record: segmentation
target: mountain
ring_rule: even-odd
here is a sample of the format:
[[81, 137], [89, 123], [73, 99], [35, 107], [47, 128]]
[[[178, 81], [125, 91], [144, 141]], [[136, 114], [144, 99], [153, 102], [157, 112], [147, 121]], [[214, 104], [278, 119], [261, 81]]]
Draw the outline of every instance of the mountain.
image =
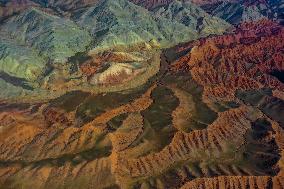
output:
[[216, 17], [213, 17], [208, 14], [202, 10], [202, 9], [190, 2], [187, 2], [183, 3], [180, 1], [175, 0], [170, 3], [169, 4], [153, 10], [155, 16], [158, 17], [163, 17], [172, 21], [173, 22], [175, 21], [184, 25], [190, 28], [190, 29], [194, 29], [200, 34], [198, 35], [204, 36], [212, 34], [219, 34], [224, 32], [226, 28], [230, 27], [230, 25], [224, 21]]
[[[257, 22], [243, 23], [230, 32], [190, 41], [162, 50], [142, 43], [140, 47], [121, 48], [93, 54], [85, 61], [85, 57], [77, 55], [76, 59], [82, 61], [79, 66], [87, 64], [95, 76], [90, 79], [101, 85], [90, 85], [87, 79], [75, 85], [70, 85], [69, 79], [55, 85], [61, 93], [69, 85], [65, 92], [53, 97], [53, 87], [46, 91], [48, 95], [41, 99], [34, 95], [33, 90], [18, 91], [19, 87], [0, 79], [0, 166], [0, 188], [28, 189], [32, 188], [45, 189], [55, 188], [78, 189], [151, 189], [155, 188], [168, 189], [180, 188], [185, 189], [219, 189], [223, 187], [229, 189], [246, 189], [283, 188], [284, 127], [283, 112], [284, 99], [283, 92], [283, 44], [283, 27], [271, 21], [263, 20]], [[121, 85], [131, 86], [141, 79], [143, 84], [132, 88], [123, 88], [107, 91]], [[7, 90], [13, 91], [11, 101], [3, 98]], [[23, 92], [28, 98], [18, 97]], [[90, 88], [78, 88], [86, 86]]]
[[[241, 1], [235, 0], [180, 0], [180, 2], [190, 2], [194, 4], [199, 6], [205, 10], [210, 14], [221, 18], [232, 24], [237, 24], [243, 21], [247, 21], [254, 20], [256, 21], [264, 17], [268, 17], [271, 19], [275, 19], [282, 23], [283, 23], [284, 17], [283, 11], [284, 7], [283, 5], [284, 1], [282, 0], [239, 0]], [[175, 0], [132, 0], [132, 2], [151, 10], [163, 6], [168, 5]]]
[[261, 19], [264, 18], [257, 6], [254, 5], [250, 6], [245, 6], [239, 3], [229, 2], [224, 2], [226, 1], [215, 4], [214, 6], [208, 5], [204, 5], [203, 8], [213, 15], [223, 19], [227, 21], [232, 24], [238, 24], [245, 21], [256, 21]]
[[[100, 48], [107, 48], [118, 45], [127, 45], [144, 42], [147, 42], [154, 39], [162, 43], [167, 43], [170, 37], [176, 38], [177, 42], [192, 38], [196, 38], [197, 37], [196, 33], [191, 34], [184, 25], [174, 22], [168, 22], [162, 19], [157, 20], [145, 9], [131, 3], [126, 0], [119, 0], [115, 1], [109, 0], [101, 1], [94, 6], [86, 8], [75, 13], [73, 17], [80, 26], [86, 28], [96, 39], [96, 45]], [[174, 29], [178, 29], [179, 33], [174, 36]]]
[[64, 62], [68, 57], [72, 56], [78, 52], [82, 52], [86, 50], [86, 48], [91, 42], [91, 38], [89, 33], [79, 28], [75, 23], [70, 20], [46, 13], [36, 8], [30, 8], [17, 15], [11, 17], [2, 24], [0, 31], [5, 35], [10, 37], [19, 42], [24, 43], [29, 46], [38, 50], [42, 56], [56, 62]]
[[284, 180], [284, 29], [281, 23], [282, 0], [0, 0], [0, 189], [208, 189], [284, 189]]
[[[192, 5], [187, 5], [195, 10], [191, 12], [188, 10], [187, 16], [195, 11], [194, 17], [191, 17], [195, 23], [196, 27], [184, 24], [180, 20], [168, 18], [168, 15], [162, 13], [162, 9], [158, 10], [153, 14], [153, 13], [126, 0], [119, 0], [115, 1], [107, 0], [105, 1], [100, 1], [93, 6], [81, 9], [73, 13], [72, 19], [73, 19], [82, 27], [88, 30], [96, 39], [96, 46], [99, 48], [108, 48], [112, 46], [133, 44], [143, 42], [147, 42], [151, 40], [156, 40], [164, 46], [170, 45], [195, 39], [206, 34], [199, 31], [198, 27], [203, 28], [212, 27], [212, 30], [207, 33], [222, 33], [230, 26], [222, 20], [215, 18], [209, 23], [209, 15], [204, 12], [203, 10]], [[202, 22], [197, 23], [197, 20], [203, 19], [205, 18], [204, 27]], [[217, 24], [219, 29], [214, 29], [213, 25]], [[176, 0], [173, 4], [181, 5]], [[168, 13], [175, 10], [167, 9]], [[177, 14], [173, 12], [170, 14]]]
[[23, 45], [20, 45], [10, 40], [2, 39], [2, 36], [0, 39], [0, 71], [10, 75], [11, 76], [24, 79], [30, 81], [36, 80], [38, 77], [42, 75], [45, 69], [45, 60], [39, 56], [36, 52], [32, 51], [34, 50]]
[[[144, 78], [137, 81], [135, 85], [143, 83], [159, 69], [153, 64], [149, 68], [145, 62], [158, 55], [152, 53], [160, 48], [168, 47], [183, 42], [193, 40], [213, 34], [221, 34], [229, 28], [229, 24], [218, 18], [213, 18], [200, 8], [192, 4], [175, 1], [168, 6], [163, 6], [150, 11], [127, 0], [111, 1], [113, 0], [83, 1], [79, 6], [77, 2], [49, 1], [14, 1], [2, 2], [3, 7], [25, 5], [23, 9], [18, 10], [5, 18], [1, 23], [0, 32], [3, 39], [1, 53], [4, 55], [0, 57], [1, 71], [7, 75], [2, 75], [1, 78], [10, 78], [2, 81], [8, 84], [16, 84], [11, 79], [22, 79], [16, 90], [26, 89], [26, 82], [35, 89], [46, 91], [52, 89], [57, 95], [74, 88], [80, 89], [92, 86], [98, 86], [102, 83], [110, 83], [117, 84], [116, 80], [120, 82], [130, 80], [135, 80], [141, 73]], [[101, 62], [93, 59], [100, 57], [93, 53], [104, 50], [117, 49], [121, 54], [130, 50], [133, 55], [142, 53], [143, 61], [124, 62]], [[97, 83], [95, 77], [102, 76], [107, 75]], [[61, 8], [60, 3], [66, 5], [70, 8]], [[122, 63], [123, 67], [119, 67], [116, 63]], [[143, 72], [153, 69], [148, 74]], [[123, 88], [130, 87], [123, 84]], [[115, 86], [112, 90], [117, 90]], [[20, 95], [25, 93], [16, 93]]]
[[92, 5], [99, 1], [100, 0], [32, 0], [35, 2], [39, 4], [44, 7], [48, 7], [49, 8], [54, 9], [59, 12], [67, 12], [75, 10], [79, 8], [87, 6]]
[[173, 1], [174, 0], [129, 0], [132, 2], [138, 5], [146, 8], [152, 10], [150, 9], [158, 8], [156, 7], [167, 5]]
[[202, 4], [202, 8], [210, 14], [218, 17], [223, 19], [232, 24], [238, 24], [245, 21], [256, 21], [261, 19], [265, 17], [279, 21], [281, 24], [283, 21], [284, 0], [275, 0], [277, 1], [267, 0], [262, 1], [256, 0], [251, 0], [249, 1], [221, 1], [213, 3], [208, 3]]

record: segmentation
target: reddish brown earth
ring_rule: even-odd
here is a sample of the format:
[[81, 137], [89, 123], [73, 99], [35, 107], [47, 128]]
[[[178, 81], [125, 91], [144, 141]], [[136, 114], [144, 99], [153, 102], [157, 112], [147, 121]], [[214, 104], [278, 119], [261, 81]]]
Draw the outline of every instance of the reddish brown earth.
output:
[[[236, 94], [238, 90], [258, 90], [264, 88], [271, 88], [274, 98], [279, 98], [283, 103], [283, 83], [271, 74], [275, 70], [283, 73], [284, 67], [283, 60], [283, 53], [284, 45], [283, 41], [284, 35], [284, 31], [282, 27], [268, 20], [264, 20], [257, 23], [247, 23], [237, 27], [233, 34], [208, 38], [175, 47], [176, 54], [187, 54], [180, 58], [172, 65], [171, 69], [177, 73], [181, 71], [190, 73], [195, 81], [204, 87], [203, 100], [212, 109], [216, 111], [218, 110], [215, 104], [225, 101], [236, 101]], [[192, 188], [260, 188], [284, 188], [283, 177], [283, 154], [279, 164], [280, 170], [276, 177], [236, 176], [224, 176], [212, 178], [207, 178], [197, 179], [187, 183], [182, 187], [183, 189]], [[283, 106], [280, 106], [278, 110], [282, 121], [275, 129], [279, 132], [275, 138], [280, 149], [283, 149]], [[219, 116], [220, 120], [224, 121], [221, 128], [225, 129], [230, 119], [227, 121]], [[235, 131], [231, 128], [221, 133], [240, 133], [240, 131]], [[274, 111], [272, 105], [268, 111]], [[238, 138], [236, 136], [227, 138]], [[215, 133], [219, 130], [214, 129]], [[271, 102], [275, 101], [270, 98]], [[222, 134], [215, 135], [221, 136]]]
[[[132, 57], [131, 54], [120, 52], [103, 52], [89, 57], [89, 59], [83, 62], [80, 66], [81, 71], [87, 76], [89, 77], [93, 75], [103, 68], [103, 64], [107, 62], [123, 63], [132, 62], [136, 60], [135, 57]], [[130, 51], [129, 48], [128, 51]]]
[[[79, 91], [70, 92], [52, 100], [44, 100], [38, 103], [22, 103], [0, 102], [0, 189], [54, 189], [115, 189], [119, 188], [126, 189], [192, 189], [249, 189], [284, 189], [284, 111], [284, 88], [281, 76], [284, 70], [284, 28], [273, 22], [265, 19], [255, 23], [243, 23], [229, 33], [219, 36], [213, 36], [179, 45], [167, 50], [151, 49], [146, 52], [148, 46], [125, 49], [89, 55], [89, 59], [80, 64], [79, 69], [89, 79], [96, 74], [109, 62], [114, 64], [141, 63], [151, 65], [155, 59], [146, 59], [154, 55], [161, 59], [159, 72], [149, 78], [145, 84], [127, 90], [105, 93], [95, 93]], [[145, 3], [146, 8], [152, 8], [170, 1], [134, 1], [138, 3]], [[51, 2], [63, 4], [64, 9], [72, 9], [72, 5], [77, 6], [78, 0], [66, 8], [63, 1]], [[114, 78], [107, 78], [116, 82], [122, 81]], [[11, 9], [8, 15], [19, 10]], [[28, 7], [28, 1], [20, 1], [24, 3]], [[93, 1], [85, 1], [86, 5]], [[143, 54], [145, 59], [139, 60]]]
[[282, 40], [284, 36], [283, 28], [267, 20], [263, 20], [258, 23], [250, 23], [244, 24], [237, 28], [234, 34], [232, 34], [205, 39], [190, 43], [177, 48], [177, 52], [187, 51], [190, 49], [189, 53], [178, 60], [172, 67], [173, 70], [178, 70], [184, 68], [190, 71], [194, 79], [200, 84], [207, 88], [209, 94], [218, 97], [218, 90], [225, 91], [230, 94], [234, 93], [236, 89], [241, 89], [245, 90], [250, 89], [258, 89], [264, 87], [272, 88], [274, 90], [283, 90], [283, 83], [270, 75], [271, 71], [283, 71], [283, 61], [284, 57], [282, 52], [283, 48], [283, 44]]
[[[283, 126], [280, 107], [273, 105], [275, 98], [283, 101], [283, 84], [275, 77], [271, 75], [271, 71], [283, 71], [283, 35], [283, 28], [267, 20], [256, 23], [247, 23], [237, 27], [233, 33], [204, 39], [180, 45], [170, 50], [178, 57], [174, 62], [162, 57], [161, 75], [137, 95], [115, 93], [115, 98], [104, 95], [94, 95], [86, 93], [70, 94], [54, 101], [31, 105], [1, 105], [0, 121], [3, 125], [0, 140], [0, 181], [3, 187], [44, 188], [63, 188], [62, 182], [68, 188], [189, 188], [217, 189], [222, 188], [269, 188], [278, 189], [283, 188]], [[238, 91], [260, 90], [268, 87], [272, 93], [256, 103], [263, 104], [263, 106], [243, 102], [238, 95]], [[133, 60], [130, 55], [112, 52], [99, 55], [86, 63], [99, 65], [105, 61], [127, 62]], [[237, 106], [231, 106], [227, 102], [235, 102]], [[267, 110], [264, 104], [272, 107]], [[129, 101], [123, 99], [130, 95]], [[166, 51], [164, 56], [169, 56]], [[274, 109], [278, 112], [273, 114]]]

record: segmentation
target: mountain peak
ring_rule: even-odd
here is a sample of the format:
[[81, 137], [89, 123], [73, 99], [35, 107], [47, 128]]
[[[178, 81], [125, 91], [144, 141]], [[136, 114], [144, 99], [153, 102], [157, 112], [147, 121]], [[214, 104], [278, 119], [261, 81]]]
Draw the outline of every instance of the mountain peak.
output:
[[5, 33], [12, 38], [15, 38], [25, 44], [40, 51], [42, 55], [49, 59], [59, 61], [64, 61], [70, 56], [74, 54], [79, 51], [84, 51], [86, 46], [89, 44], [91, 40], [89, 34], [85, 31], [80, 29], [73, 21], [53, 15], [47, 13], [36, 8], [32, 7], [23, 12], [8, 19], [3, 25], [0, 30], [1, 32]]

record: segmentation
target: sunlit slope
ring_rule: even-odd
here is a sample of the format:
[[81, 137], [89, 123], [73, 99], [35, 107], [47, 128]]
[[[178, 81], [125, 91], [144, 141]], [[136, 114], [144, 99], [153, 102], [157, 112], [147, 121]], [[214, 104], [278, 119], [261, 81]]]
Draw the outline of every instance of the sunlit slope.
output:
[[91, 42], [91, 38], [87, 32], [79, 28], [75, 23], [70, 20], [49, 14], [35, 8], [30, 8], [18, 15], [12, 17], [5, 21], [5, 23], [1, 25], [1, 32], [8, 37], [9, 36], [20, 43], [24, 43], [24, 44], [33, 48], [39, 51], [42, 56], [56, 62], [64, 62], [69, 57], [73, 55], [78, 52], [83, 52], [90, 43]]
[[[162, 44], [162, 46], [167, 46], [190, 40], [196, 39], [205, 33], [200, 33], [199, 28], [208, 27], [207, 29], [211, 27], [211, 31], [209, 31], [205, 34], [214, 33], [222, 33], [230, 26], [225, 22], [216, 18], [211, 22], [207, 21], [212, 18], [201, 9], [194, 6], [188, 5], [188, 8], [195, 9], [191, 12], [187, 11], [187, 15], [193, 14], [191, 18], [193, 18], [193, 23], [200, 19], [205, 19], [205, 23], [198, 23], [196, 27], [182, 23], [177, 19], [170, 19], [168, 15], [160, 13], [153, 14], [147, 10], [132, 3], [126, 0], [121, 0], [115, 1], [108, 0], [104, 1], [101, 1], [90, 7], [81, 9], [74, 13], [72, 17], [78, 24], [89, 31], [92, 35], [96, 37], [96, 48], [108, 48], [119, 45], [128, 45], [143, 42], [147, 42], [154, 39], [155, 40]], [[174, 9], [169, 9], [170, 14], [177, 14]], [[180, 3], [176, 2], [174, 3], [178, 4]]]

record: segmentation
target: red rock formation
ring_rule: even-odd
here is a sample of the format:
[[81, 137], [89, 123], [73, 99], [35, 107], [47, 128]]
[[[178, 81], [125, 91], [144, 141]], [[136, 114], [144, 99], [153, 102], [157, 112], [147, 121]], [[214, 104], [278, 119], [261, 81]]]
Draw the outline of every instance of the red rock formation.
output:
[[[182, 188], [210, 188], [214, 189], [231, 188], [268, 188], [279, 189], [284, 187], [283, 180], [283, 154], [284, 140], [283, 131], [279, 124], [267, 117], [257, 108], [240, 103], [240, 107], [235, 107], [218, 113], [218, 117], [211, 125], [205, 124], [205, 129], [188, 132], [184, 129], [197, 111], [199, 96], [176, 86], [168, 86], [181, 103], [167, 116], [172, 116], [172, 123], [156, 132], [147, 119], [142, 116], [156, 98], [152, 98], [153, 91], [157, 85], [153, 84], [142, 96], [131, 99], [128, 103], [104, 109], [88, 123], [78, 126], [74, 123], [76, 119], [74, 112], [67, 112], [60, 108], [46, 105], [39, 108], [35, 112], [30, 107], [17, 110], [12, 108], [3, 110], [0, 114], [0, 133], [0, 162], [4, 162], [0, 167], [0, 185], [5, 188], [5, 184], [10, 188], [8, 181], [14, 179], [13, 183], [23, 183], [28, 184], [26, 188], [56, 188], [72, 186], [86, 188], [109, 188], [113, 187], [130, 188], [141, 183], [141, 188], [147, 188], [148, 183], [153, 181], [157, 188], [177, 188], [186, 183]], [[178, 60], [171, 67], [172, 78], [184, 76], [173, 74], [180, 71], [189, 72], [194, 80], [201, 86], [202, 101], [212, 105], [216, 101], [232, 101], [236, 102], [235, 93], [237, 89], [247, 90], [268, 87], [273, 89], [273, 95], [282, 98], [283, 94], [283, 84], [269, 73], [273, 70], [283, 71], [283, 28], [271, 22], [261, 21], [255, 24], [246, 23], [237, 28], [235, 33], [202, 39], [195, 42], [181, 45], [176, 48], [176, 53], [190, 52]], [[112, 52], [103, 54], [83, 64], [80, 69], [88, 76], [93, 75], [104, 62], [122, 62], [135, 61], [136, 56], [129, 56], [125, 53], [116, 54]], [[243, 154], [249, 150], [250, 144], [248, 135], [252, 132], [252, 124], [260, 119], [266, 119], [270, 124], [268, 130], [262, 138], [252, 141], [261, 144], [262, 148], [269, 147], [268, 151], [253, 151], [252, 160], [244, 158]], [[153, 139], [154, 134], [170, 128], [174, 130], [172, 140], [160, 150], [147, 151], [145, 148], [156, 145]], [[108, 124], [121, 115], [127, 115], [122, 124], [111, 130]], [[265, 168], [258, 168], [258, 163], [266, 163], [274, 158], [270, 163], [268, 175]], [[162, 80], [160, 84], [167, 85], [167, 81]], [[173, 172], [174, 179], [168, 177]], [[172, 180], [177, 182], [167, 185]], [[274, 178], [270, 172], [277, 174]], [[86, 114], [92, 109], [86, 109]], [[92, 156], [93, 155], [102, 155], [102, 157]]]
[[54, 108], [47, 108], [43, 113], [45, 120], [46, 124], [49, 126], [51, 126], [56, 123], [61, 125], [62, 126], [64, 125], [69, 126], [73, 124], [71, 120], [74, 120], [74, 118], [69, 119], [70, 115], [69, 115], [66, 113], [61, 111]]
[[103, 62], [99, 61], [95, 60], [97, 59], [91, 59], [87, 61], [80, 65], [80, 70], [81, 68], [82, 73], [88, 77], [90, 77], [94, 75], [101, 67], [101, 63]]
[[257, 23], [245, 23], [236, 28], [235, 32], [231, 34], [203, 39], [193, 43], [185, 44], [176, 48], [177, 53], [190, 50], [188, 54], [183, 56], [174, 63], [172, 67], [173, 72], [182, 69], [190, 70], [193, 79], [206, 88], [202, 98], [207, 102], [217, 100], [232, 100], [235, 92], [238, 89], [248, 90], [251, 89], [259, 89], [265, 87], [275, 90], [283, 91], [284, 85], [276, 78], [269, 74], [275, 70], [280, 71], [284, 71], [283, 56], [282, 52], [284, 48], [283, 40], [284, 36], [284, 29], [274, 23], [267, 20], [262, 20]]

